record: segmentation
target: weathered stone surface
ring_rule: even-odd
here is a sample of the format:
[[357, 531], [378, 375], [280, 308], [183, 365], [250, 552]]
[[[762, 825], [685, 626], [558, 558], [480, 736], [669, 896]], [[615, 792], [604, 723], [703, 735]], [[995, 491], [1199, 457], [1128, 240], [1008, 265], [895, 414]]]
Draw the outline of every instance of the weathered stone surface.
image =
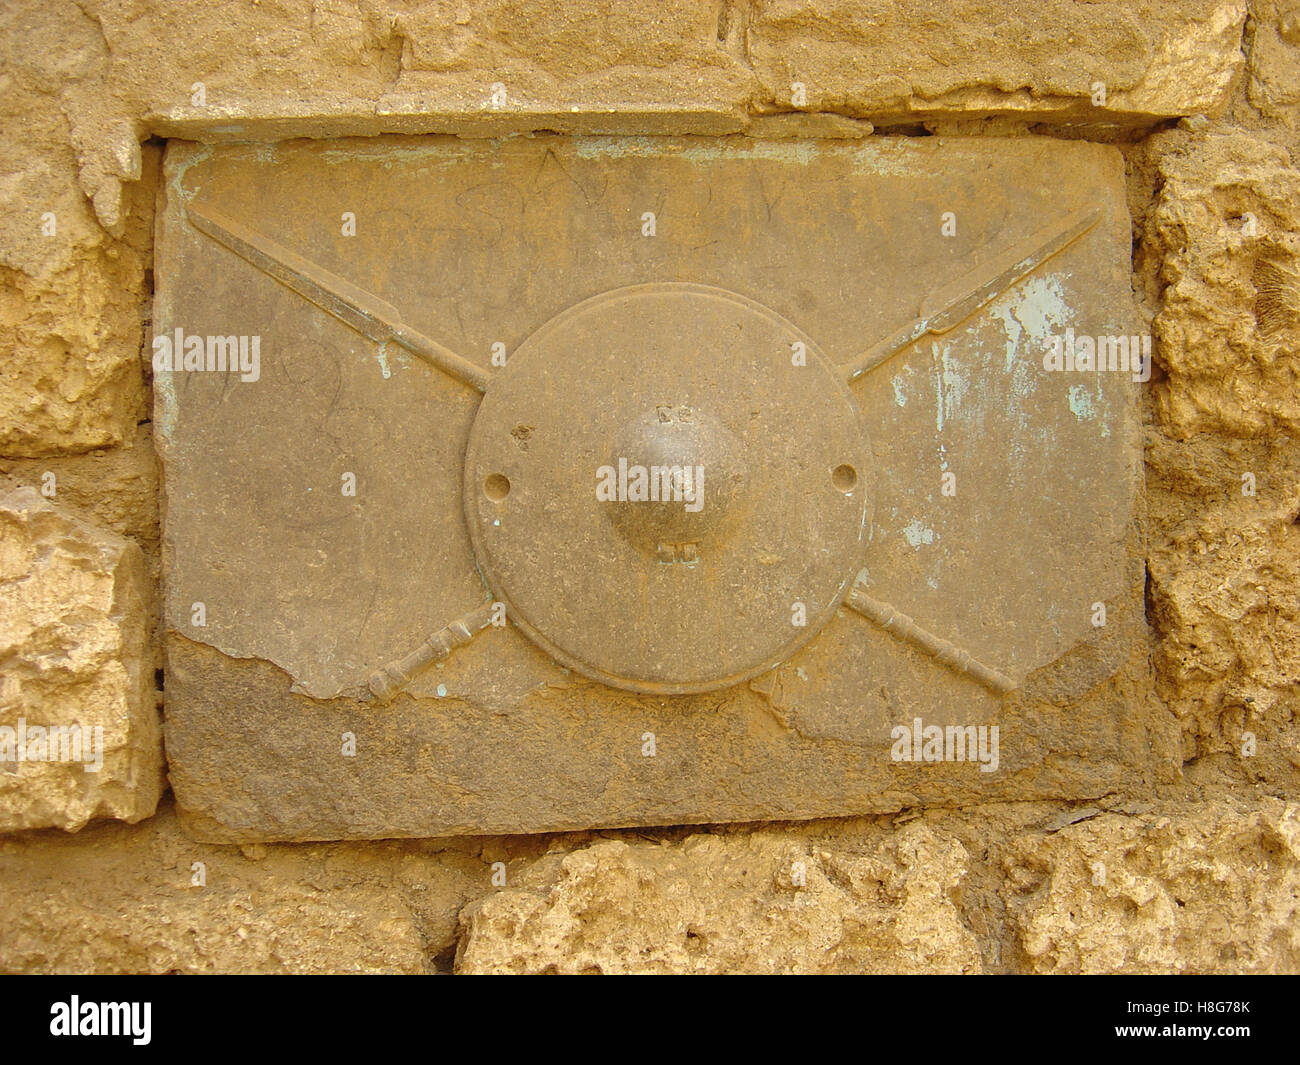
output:
[[[512, 0], [428, 4], [414, 9], [382, 0], [362, 4], [290, 2], [241, 10], [238, 20], [219, 9], [194, 10], [137, 2], [95, 2], [61, 19], [38, 18], [23, 4], [11, 19], [11, 36], [25, 67], [47, 72], [53, 64], [32, 59], [53, 29], [78, 46], [58, 52], [80, 108], [69, 111], [84, 146], [83, 178], [96, 192], [131, 163], [121, 131], [144, 128], [165, 135], [328, 135], [545, 128], [576, 132], [625, 132], [629, 114], [663, 132], [714, 132], [743, 125], [751, 103], [788, 110], [792, 80], [808, 83], [808, 108], [870, 117], [1018, 112], [1059, 119], [1133, 120], [1220, 109], [1241, 62], [1244, 0], [1191, 0], [1133, 5], [1083, 5], [1057, 0], [1014, 12], [979, 0], [948, 0], [921, 10], [903, 0], [782, 0], [749, 6], [729, 0], [609, 6], [596, 0], [541, 5]], [[1090, 104], [1098, 80], [1108, 85], [1105, 106]]]
[[[1300, 780], [1300, 728], [1296, 714], [1300, 677], [1296, 588], [1298, 559], [1300, 383], [1299, 245], [1300, 181], [1286, 149], [1270, 139], [1278, 130], [1245, 132], [1216, 125], [1158, 134], [1132, 156], [1136, 190], [1154, 195], [1139, 221], [1138, 277], [1156, 314], [1157, 358], [1167, 372], [1151, 383], [1156, 419], [1148, 429], [1149, 611], [1159, 642], [1156, 658], [1158, 695], [1181, 718], [1187, 775], [1198, 782], [1263, 781], [1292, 790]], [[1270, 30], [1262, 21], [1255, 26], [1255, 41]]]
[[26, 487], [40, 490], [48, 483], [47, 474], [53, 475], [53, 502], [71, 507], [76, 514], [139, 544], [150, 567], [150, 583], [156, 586], [160, 534], [158, 462], [150, 423], [141, 423], [123, 445], [74, 455], [61, 455], [38, 458], [0, 458], [0, 487], [6, 489]]
[[[47, 164], [39, 149], [0, 140], [0, 152], [23, 151], [17, 178], [5, 191], [6, 207], [0, 227], [0, 456], [39, 456], [109, 447], [130, 440], [147, 407], [139, 351], [148, 249], [147, 222], [137, 213], [124, 240], [112, 240], [93, 220], [82, 217], [86, 206], [68, 172]], [[151, 199], [149, 187], [137, 184], [131, 198], [138, 205]], [[40, 236], [46, 224], [55, 226], [52, 236]]]
[[717, 132], [742, 126], [754, 79], [744, 59], [742, 24], [728, 22], [730, 6], [720, 0], [618, 6], [615, 10], [599, 0], [540, 5], [508, 0], [408, 5], [376, 0], [354, 3], [291, 0], [274, 6], [244, 8], [237, 19], [218, 9], [187, 9], [144, 3], [95, 3], [89, 8], [114, 59], [101, 97], [138, 127], [166, 136], [269, 137], [301, 135], [371, 135], [382, 132], [502, 132], [541, 128], [588, 132], [617, 132], [631, 125], [682, 132]]
[[724, 132], [741, 127], [754, 80], [743, 55], [743, 27], [735, 18], [730, 0], [678, 0], [650, 6], [622, 5], [614, 9], [598, 0], [542, 6], [517, 0], [491, 0], [457, 9], [451, 34], [447, 31], [449, 10], [436, 4], [398, 15], [393, 28], [404, 38], [399, 75], [379, 103], [378, 113], [388, 129], [426, 133], [439, 118], [455, 127], [479, 119], [483, 129], [539, 126], [574, 132], [622, 131], [626, 124], [615, 115], [623, 110], [657, 116], [651, 130], [686, 132]]
[[[1221, 112], [1243, 61], [1240, 44], [1247, 9], [1244, 0], [1193, 0], [1176, 3], [1153, 0], [1122, 4], [1087, 4], [1058, 0], [1017, 7], [966, 0], [921, 5], [895, 0], [763, 0], [755, 5], [749, 28], [750, 51], [769, 107], [837, 111], [882, 123], [927, 117], [1023, 114], [1037, 121], [1149, 121], [1154, 117]], [[806, 102], [792, 99], [801, 85]]]
[[828, 849], [786, 832], [760, 830], [746, 835], [697, 835], [673, 844], [603, 842], [535, 863], [511, 886], [471, 904], [461, 913], [462, 937], [455, 962], [458, 973], [972, 973], [982, 971], [976, 939], [964, 925], [958, 903], [969, 860], [960, 842], [914, 823], [860, 850]]
[[0, 840], [0, 893], [7, 907], [0, 939], [0, 973], [422, 973], [447, 970], [455, 935], [457, 911], [467, 899], [487, 890], [491, 872], [470, 840], [462, 848], [420, 843], [237, 848], [198, 845], [181, 833], [168, 803], [140, 826], [96, 825], [70, 837], [44, 833]]
[[[1053, 335], [1135, 335], [1119, 154], [1105, 146], [1037, 140], [815, 141], [543, 138], [492, 145], [428, 138], [254, 148], [174, 146], [169, 156], [154, 325], [159, 337], [259, 337], [259, 367], [158, 369], [156, 423], [167, 488], [168, 745], [172, 783], [189, 827], [213, 839], [330, 839], [824, 816], [933, 802], [1105, 794], [1126, 775], [1169, 772], [1162, 714], [1145, 700], [1140, 554], [1134, 510], [1140, 461], [1135, 373], [1045, 370]], [[724, 520], [700, 569], [666, 568], [652, 547], [615, 536], [589, 487], [632, 421], [666, 404], [701, 410], [743, 436], [766, 526]], [[846, 386], [853, 358], [976, 286], [1043, 247], [1082, 214], [1092, 228], [932, 339], [905, 332], [892, 359]], [[371, 700], [367, 680], [486, 599], [507, 601], [507, 619], [419, 675], [387, 706]], [[457, 359], [445, 373], [374, 330], [324, 313], [316, 276], [362, 288]], [[917, 717], [940, 732], [1000, 728], [1006, 744], [983, 768], [967, 752], [903, 760], [894, 730], [920, 733]], [[891, 617], [897, 607], [950, 650], [904, 640], [879, 615], [837, 609], [854, 582]], [[636, 328], [592, 312], [654, 283], [656, 326]], [[863, 482], [852, 497], [830, 483], [836, 453], [860, 454]], [[486, 497], [488, 450], [517, 484], [506, 503]], [[811, 398], [779, 420], [751, 410], [765, 392]], [[843, 527], [785, 500], [795, 491], [821, 492]], [[1000, 687], [948, 666], [966, 654], [998, 673]], [[496, 567], [504, 557], [517, 587], [547, 592], [519, 603]], [[833, 448], [810, 459], [799, 443], [824, 431]], [[603, 671], [581, 656], [595, 646], [624, 664]], [[338, 232], [341, 213], [362, 204], [355, 238]], [[810, 639], [790, 649], [796, 600]], [[789, 355], [799, 337], [819, 363], [800, 366]], [[961, 212], [956, 236], [941, 236], [943, 209]], [[496, 341], [510, 352], [504, 367], [487, 368]], [[769, 658], [745, 655], [759, 631]], [[659, 216], [653, 238], [640, 229], [648, 209]], [[709, 673], [734, 643], [737, 664]], [[690, 660], [689, 687], [667, 671]]]
[[1300, 817], [1295, 806], [1272, 798], [1248, 800], [1219, 791], [1200, 800], [1117, 804], [1131, 812], [1020, 803], [928, 812], [915, 820], [864, 819], [695, 833], [661, 829], [642, 834], [326, 844], [215, 846], [195, 843], [180, 831], [169, 802], [144, 824], [96, 824], [74, 835], [43, 831], [0, 839], [0, 891], [10, 907], [0, 938], [0, 972], [447, 972], [455, 950], [458, 972], [1300, 972], [1296, 879], [1300, 876]]
[[1003, 849], [1008, 911], [1031, 971], [1065, 973], [1295, 973], [1300, 971], [1300, 806], [1267, 797], [1253, 804], [1227, 799], [1205, 805], [1185, 804], [1130, 818], [1110, 813], [1064, 828], [1053, 835], [1015, 838]]
[[1159, 694], [1182, 720], [1185, 760], [1207, 762], [1217, 755], [1218, 769], [1297, 788], [1300, 782], [1300, 602], [1296, 594], [1300, 582], [1300, 447], [1292, 440], [1226, 441], [1205, 433], [1180, 442], [1155, 432], [1148, 450], [1148, 484], [1154, 529], [1149, 565], [1152, 620], [1161, 637], [1156, 659]]
[[1300, 175], [1285, 149], [1248, 134], [1219, 132], [1191, 133], [1179, 130], [1154, 136], [1151, 148], [1162, 183], [1146, 229], [1147, 254], [1159, 259], [1164, 302], [1155, 323], [1159, 360], [1169, 376], [1156, 387], [1156, 405], [1170, 433], [1180, 438], [1206, 429], [1240, 437], [1273, 432], [1300, 433], [1300, 208]]
[[[6, 831], [53, 826], [75, 831], [92, 818], [112, 817], [134, 822], [153, 813], [163, 786], [161, 730], [154, 698], [153, 668], [148, 625], [151, 591], [146, 583], [140, 549], [133, 543], [68, 515], [27, 487], [0, 496], [0, 657], [6, 664], [0, 692], [0, 726], [15, 731], [0, 736], [0, 829]], [[69, 728], [56, 752], [47, 728]], [[82, 758], [75, 761], [74, 731]]]
[[1300, 124], [1300, 12], [1292, 0], [1251, 0], [1251, 33], [1249, 37], [1249, 73], [1246, 86], [1248, 100], [1264, 117], [1294, 137]]
[[[116, 113], [123, 105], [97, 80], [107, 61], [103, 41], [93, 23], [72, 4], [6, 5], [0, 16], [0, 63], [5, 75], [0, 97], [0, 261], [0, 456], [46, 455], [112, 446], [130, 438], [148, 406], [138, 358], [151, 241], [152, 181], [157, 150], [142, 152], [129, 122], [123, 131]], [[115, 129], [121, 134], [111, 147], [98, 144]]]
[[16, 488], [53, 489], [53, 501], [101, 527], [137, 543], [143, 554], [148, 597], [147, 631], [150, 637], [151, 672], [163, 669], [160, 635], [161, 598], [158, 593], [161, 579], [158, 464], [150, 423], [141, 423], [127, 445], [80, 454], [18, 459], [0, 457], [0, 494]]

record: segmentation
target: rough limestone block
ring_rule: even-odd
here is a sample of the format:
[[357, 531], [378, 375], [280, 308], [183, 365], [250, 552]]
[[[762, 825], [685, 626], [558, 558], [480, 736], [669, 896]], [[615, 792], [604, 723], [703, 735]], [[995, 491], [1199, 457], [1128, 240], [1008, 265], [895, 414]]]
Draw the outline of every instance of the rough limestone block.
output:
[[5, 665], [0, 690], [0, 831], [50, 827], [78, 830], [91, 819], [109, 817], [133, 822], [152, 815], [164, 785], [160, 722], [155, 700], [148, 626], [149, 591], [138, 546], [70, 516], [27, 487], [0, 496], [0, 659]]
[[1295, 805], [1268, 798], [1251, 802], [1219, 792], [1120, 813], [1036, 804], [997, 804], [966, 810], [933, 810], [900, 824], [878, 819], [722, 831], [711, 836], [668, 829], [610, 840], [589, 836], [244, 846], [199, 845], [182, 832], [169, 802], [139, 825], [102, 822], [74, 835], [48, 831], [0, 838], [0, 892], [11, 912], [0, 931], [0, 972], [447, 972], [455, 959], [458, 972], [942, 972], [1018, 971], [1300, 972], [1296, 895], [1300, 864]]
[[0, 973], [244, 973], [248, 974], [423, 973], [448, 970], [455, 942], [458, 911], [468, 900], [490, 888], [491, 868], [476, 855], [477, 840], [460, 847], [412, 842], [236, 848], [198, 845], [182, 833], [166, 800], [155, 816], [133, 827], [111, 822], [93, 825], [73, 836], [47, 832], [0, 838], [0, 894], [8, 910], [0, 934]]
[[[1159, 293], [1156, 357], [1166, 372], [1152, 382], [1156, 414], [1146, 455], [1153, 535], [1149, 560], [1151, 616], [1162, 641], [1156, 658], [1159, 694], [1182, 720], [1185, 758], [1213, 780], [1222, 771], [1292, 789], [1300, 778], [1300, 610], [1295, 591], [1300, 574], [1300, 327], [1300, 179], [1287, 149], [1256, 133], [1212, 127], [1200, 132], [1178, 129], [1154, 135], [1144, 147], [1144, 168], [1156, 178], [1156, 198], [1145, 219], [1138, 261], [1153, 296]], [[1255, 25], [1256, 48], [1277, 36], [1266, 19]]]
[[74, 251], [76, 261], [66, 268], [36, 277], [0, 266], [0, 455], [8, 457], [45, 456], [114, 446], [130, 440], [147, 403], [138, 354], [143, 263], [132, 251], [122, 256], [114, 249], [83, 247]]
[[1251, 7], [1253, 33], [1249, 40], [1249, 73], [1246, 87], [1250, 102], [1270, 121], [1294, 134], [1300, 121], [1300, 11], [1291, 0], [1253, 0]]
[[900, 0], [763, 0], [755, 6], [749, 29], [750, 52], [770, 106], [776, 109], [836, 110], [881, 121], [931, 117], [1018, 114], [1037, 121], [1144, 122], [1160, 117], [1221, 111], [1243, 60], [1240, 45], [1246, 10], [1245, 0], [1145, 0], [1139, 3], [1093, 4], [1062, 0], [1015, 6], [983, 0], [950, 0], [922, 5]]
[[[0, 322], [0, 457], [41, 456], [113, 446], [130, 439], [148, 404], [138, 352], [151, 244], [147, 219], [153, 195], [152, 183], [143, 180], [142, 159], [157, 159], [157, 150], [141, 151], [133, 128], [120, 117], [124, 105], [97, 77], [106, 62], [104, 39], [96, 25], [72, 4], [18, 4], [0, 10], [0, 65], [5, 73], [5, 91], [0, 102]], [[96, 129], [112, 143], [101, 146], [82, 134]]]
[[1003, 892], [1014, 929], [1032, 971], [1063, 973], [1296, 973], [1300, 965], [1300, 807], [1270, 797], [1252, 805], [1238, 798], [1207, 803], [1179, 805], [1131, 818], [1108, 813], [1045, 836], [1024, 834], [1006, 844], [1003, 865], [1007, 880]]
[[1239, 437], [1281, 432], [1293, 436], [1300, 432], [1300, 198], [1300, 177], [1286, 149], [1247, 133], [1193, 133], [1177, 130], [1154, 136], [1151, 151], [1163, 181], [1145, 232], [1148, 250], [1160, 263], [1163, 304], [1155, 323], [1159, 358], [1169, 377], [1156, 391], [1157, 404], [1170, 433], [1181, 439], [1208, 430]]
[[501, 0], [415, 5], [290, 0], [274, 7], [241, 7], [237, 18], [227, 9], [147, 5], [143, 9], [104, 5], [96, 12], [114, 54], [104, 98], [119, 113], [162, 135], [276, 139], [285, 136], [538, 129], [715, 132], [740, 127], [756, 83], [744, 55], [744, 24], [722, 0], [675, 0], [648, 5], [610, 5], [601, 0], [535, 3]]
[[1161, 637], [1156, 659], [1159, 695], [1182, 720], [1185, 760], [1209, 763], [1215, 755], [1252, 778], [1294, 790], [1300, 782], [1300, 602], [1295, 591], [1300, 583], [1300, 448], [1288, 437], [1245, 441], [1202, 434], [1182, 442], [1157, 434], [1148, 450], [1148, 488], [1160, 536], [1150, 545], [1149, 572], [1153, 623]]
[[556, 854], [532, 866], [515, 884], [469, 905], [461, 914], [461, 939], [456, 962], [457, 973], [979, 973], [983, 967], [976, 939], [964, 924], [958, 902], [970, 859], [959, 841], [914, 823], [859, 853], [778, 832], [692, 836], [675, 845], [604, 841], [566, 855]]

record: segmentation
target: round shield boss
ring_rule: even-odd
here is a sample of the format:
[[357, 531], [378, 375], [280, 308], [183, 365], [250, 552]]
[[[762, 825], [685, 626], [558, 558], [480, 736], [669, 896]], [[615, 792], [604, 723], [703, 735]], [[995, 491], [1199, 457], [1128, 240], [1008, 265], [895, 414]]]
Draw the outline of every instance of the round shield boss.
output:
[[861, 565], [869, 523], [870, 455], [850, 394], [831, 364], [797, 328], [769, 309], [726, 290], [693, 284], [661, 283], [620, 288], [580, 303], [552, 319], [521, 345], [488, 388], [471, 430], [465, 469], [465, 510], [477, 561], [512, 623], [560, 663], [610, 685], [642, 692], [672, 694], [710, 690], [737, 683], [776, 665], [815, 634], [838, 607]]

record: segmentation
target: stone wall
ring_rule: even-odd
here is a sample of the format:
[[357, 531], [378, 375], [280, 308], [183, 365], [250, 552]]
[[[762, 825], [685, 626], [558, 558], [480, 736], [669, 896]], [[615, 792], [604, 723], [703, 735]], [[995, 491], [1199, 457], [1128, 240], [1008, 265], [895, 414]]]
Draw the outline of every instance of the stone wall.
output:
[[[102, 728], [102, 767], [0, 764], [0, 971], [797, 972], [1300, 972], [1300, 331], [1300, 5], [1293, 0], [1046, 0], [1028, 7], [985, 0], [740, 0], [526, 3], [516, 0], [222, 0], [13, 0], [0, 11], [0, 605], [0, 725], [18, 719]], [[1183, 725], [1183, 779], [1172, 786], [1140, 781], [1091, 804], [1002, 804], [800, 824], [399, 842], [215, 846], [185, 837], [166, 798], [159, 612], [158, 476], [149, 423], [152, 231], [162, 138], [248, 140], [406, 132], [493, 136], [526, 131], [838, 136], [1076, 137], [1119, 144], [1128, 162], [1135, 290], [1153, 324], [1157, 371], [1146, 390], [1148, 620], [1154, 632], [1154, 691]]]

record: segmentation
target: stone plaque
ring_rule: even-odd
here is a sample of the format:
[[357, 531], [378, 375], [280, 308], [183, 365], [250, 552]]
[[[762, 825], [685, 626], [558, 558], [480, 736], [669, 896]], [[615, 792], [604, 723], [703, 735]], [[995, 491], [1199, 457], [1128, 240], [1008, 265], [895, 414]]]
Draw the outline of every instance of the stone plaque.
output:
[[1169, 736], [1145, 701], [1147, 653], [1137, 501], [1142, 467], [1137, 396], [1150, 362], [1129, 291], [1130, 234], [1120, 153], [1106, 146], [1031, 139], [874, 138], [848, 142], [534, 137], [492, 142], [430, 137], [210, 147], [171, 143], [159, 226], [154, 331], [155, 423], [165, 471], [166, 737], [172, 784], [188, 830], [213, 841], [368, 838], [818, 817], [987, 800], [1097, 797], [1131, 774], [1163, 774]]

